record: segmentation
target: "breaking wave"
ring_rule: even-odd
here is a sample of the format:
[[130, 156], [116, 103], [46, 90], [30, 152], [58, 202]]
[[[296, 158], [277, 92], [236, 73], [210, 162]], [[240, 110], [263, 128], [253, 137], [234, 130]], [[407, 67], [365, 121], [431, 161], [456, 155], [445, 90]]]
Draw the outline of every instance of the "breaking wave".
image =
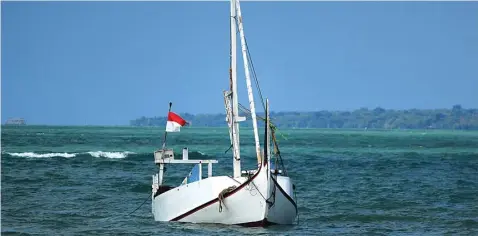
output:
[[[85, 156], [97, 158], [118, 159], [123, 159], [129, 157], [140, 160], [145, 159], [149, 159], [153, 157], [153, 152], [149, 153], [137, 153], [129, 151], [89, 151], [87, 152], [71, 152], [73, 153], [65, 152], [20, 152], [14, 153], [6, 152], [2, 152], [2, 156], [6, 154], [12, 157], [38, 158], [70, 158], [82, 156]], [[210, 158], [212, 157], [202, 152], [196, 151], [189, 151], [189, 158], [196, 159]], [[182, 158], [182, 153], [175, 153], [176, 159]]]
[[94, 157], [102, 157], [116, 159], [120, 159], [125, 158], [130, 154], [136, 154], [133, 152], [127, 152], [129, 151], [121, 152], [107, 152], [99, 151], [96, 151], [92, 152], [86, 152], [90, 155]]
[[89, 151], [91, 152], [79, 153], [41, 153], [30, 152], [14, 153], [5, 153], [7, 154], [14, 157], [38, 158], [48, 158], [57, 157], [70, 158], [75, 157], [79, 155], [89, 155], [93, 157], [99, 158], [101, 157], [108, 158], [112, 159], [125, 158], [130, 154], [135, 154], [132, 152], [127, 151], [123, 152], [114, 152], [94, 151]]
[[21, 153], [5, 153], [8, 154], [11, 156], [19, 157], [36, 158], [43, 158], [60, 157], [69, 158], [74, 157], [77, 155], [74, 153], [40, 153], [28, 152], [25, 152]]

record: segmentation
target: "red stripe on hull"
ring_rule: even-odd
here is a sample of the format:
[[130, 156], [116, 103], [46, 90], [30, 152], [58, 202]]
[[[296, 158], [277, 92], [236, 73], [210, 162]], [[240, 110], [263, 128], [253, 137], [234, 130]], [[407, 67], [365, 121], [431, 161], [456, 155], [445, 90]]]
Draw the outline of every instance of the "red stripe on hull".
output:
[[[181, 215], [172, 219], [171, 221], [178, 221], [198, 211], [215, 203], [219, 201], [219, 198], [216, 198], [212, 200]], [[224, 199], [232, 195], [246, 186], [256, 178], [259, 174], [262, 168], [263, 167], [260, 167], [257, 172], [257, 173], [248, 180], [244, 182], [244, 183], [240, 185], [232, 191], [226, 194], [225, 193]]]
[[266, 227], [271, 225], [275, 225], [275, 223], [271, 222], [269, 222], [266, 218], [260, 221], [252, 222], [250, 222], [238, 224], [237, 225], [245, 227]]

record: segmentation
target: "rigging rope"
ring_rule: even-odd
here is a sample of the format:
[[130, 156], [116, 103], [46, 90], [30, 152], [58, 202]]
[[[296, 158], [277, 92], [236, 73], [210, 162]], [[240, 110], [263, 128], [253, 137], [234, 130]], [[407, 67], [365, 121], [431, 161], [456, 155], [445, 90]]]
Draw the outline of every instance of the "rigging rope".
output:
[[[252, 70], [252, 76], [255, 82], [260, 98], [262, 106], [265, 112], [266, 109], [264, 101], [257, 76], [252, 59], [252, 58], [248, 45], [246, 37], [244, 35], [244, 41], [247, 54], [247, 59], [249, 63]], [[278, 155], [280, 159], [280, 163], [281, 163], [285, 173], [287, 176], [283, 161], [279, 151], [277, 141], [275, 137], [275, 132], [279, 130], [277, 128], [271, 121], [270, 123], [270, 127], [272, 131], [272, 135], [274, 143], [274, 148], [276, 155]], [[251, 113], [249, 109], [245, 108], [242, 104], [239, 104], [239, 108], [245, 112], [249, 113], [250, 114]], [[237, 19], [235, 16], [235, 21], [237, 28], [236, 34], [239, 32], [239, 28]], [[279, 132], [279, 133], [283, 138], [287, 140], [287, 139], [283, 134]], [[261, 120], [266, 121], [264, 120], [266, 119], [256, 115]]]
[[249, 61], [251, 66], [252, 72], [253, 77], [256, 84], [256, 87], [258, 90], [259, 95], [261, 99], [261, 101], [264, 111], [266, 110], [264, 101], [261, 90], [259, 84], [259, 83], [255, 70], [254, 65], [252, 59], [252, 57], [249, 50], [246, 38], [244, 36], [244, 38], [246, 49], [248, 60]]
[[[286, 138], [280, 131], [279, 133], [277, 126], [272, 123], [273, 122], [270, 122], [270, 126], [273, 132], [277, 132], [286, 140], [287, 140], [287, 136]], [[246, 108], [246, 107], [239, 103], [239, 107], [243, 112], [248, 114], [249, 115], [251, 114], [250, 110]], [[263, 121], [265, 121], [265, 118], [264, 118], [260, 116], [256, 115], [257, 118]]]
[[[252, 77], [254, 80], [256, 85], [263, 109], [266, 111], [266, 108], [264, 100], [255, 69], [251, 54], [248, 45], [246, 37], [244, 35], [244, 41], [247, 54], [247, 61], [249, 62], [252, 73]], [[276, 170], [277, 168], [277, 162], [279, 162], [283, 170], [285, 175], [287, 176], [287, 171], [283, 162], [282, 156], [281, 156], [277, 141], [275, 134], [278, 130], [276, 126], [271, 122], [269, 123], [271, 130], [274, 149], [274, 152], [276, 156]], [[252, 180], [252, 183], [256, 188], [264, 199], [270, 204], [269, 209], [275, 202], [275, 183], [274, 186], [273, 193], [271, 197], [273, 197], [274, 202], [269, 202], [269, 199], [265, 199], [261, 192], [257, 188]], [[238, 104], [241, 110], [246, 113], [251, 114], [250, 110], [245, 107], [241, 104]], [[239, 32], [238, 22], [235, 16], [235, 20], [237, 28], [236, 34]], [[257, 115], [255, 116], [261, 120], [266, 121], [266, 119]], [[279, 132], [282, 137], [287, 140], [287, 139], [283, 134]], [[294, 195], [296, 195], [295, 192], [295, 185], [294, 188]], [[222, 210], [221, 204], [219, 209]]]
[[[274, 146], [274, 151], [276, 156], [278, 156], [279, 161], [282, 168], [284, 172], [284, 175], [288, 176], [287, 175], [287, 171], [286, 169], [281, 155], [280, 152], [275, 133], [278, 132], [278, 128], [271, 122], [270, 121], [270, 125], [272, 133], [272, 138]], [[250, 111], [250, 110], [245, 107], [241, 104], [239, 102], [239, 108], [244, 112], [248, 114], [252, 113]], [[264, 121], [265, 121], [265, 118], [258, 116], [256, 116], [260, 119]], [[279, 132], [279, 133], [283, 138], [287, 140], [287, 139], [283, 134]]]
[[[253, 63], [251, 53], [250, 55], [250, 50], [249, 50], [246, 37], [244, 35], [244, 41], [247, 54], [247, 59], [249, 63], [252, 70], [252, 76], [255, 82], [257, 90], [258, 90], [261, 101], [262, 106], [265, 112], [265, 105], [264, 101], [257, 77]], [[237, 28], [236, 34], [239, 33], [239, 29], [238, 22], [236, 17], [234, 17], [236, 21], [236, 30]]]

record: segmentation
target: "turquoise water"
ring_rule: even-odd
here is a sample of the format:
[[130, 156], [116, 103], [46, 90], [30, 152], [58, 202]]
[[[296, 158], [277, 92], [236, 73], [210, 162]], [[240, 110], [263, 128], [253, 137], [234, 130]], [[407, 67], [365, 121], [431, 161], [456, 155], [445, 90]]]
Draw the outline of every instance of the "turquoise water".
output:
[[[2, 126], [2, 135], [2, 187], [2, 234], [79, 235], [105, 234], [110, 235], [148, 235], [152, 234], [189, 235], [259, 234], [264, 235], [342, 235], [352, 234], [419, 235], [478, 235], [478, 132], [423, 130], [378, 131], [317, 129], [285, 129], [278, 137], [287, 168], [297, 187], [299, 214], [298, 222], [291, 226], [273, 226], [266, 228], [247, 228], [232, 226], [154, 222], [149, 197], [151, 190], [151, 177], [157, 170], [151, 153], [162, 145], [163, 128], [109, 127], [59, 127], [37, 126], [12, 127]], [[220, 160], [213, 172], [217, 175], [231, 174], [232, 153], [225, 153], [231, 142], [226, 128], [183, 128], [181, 132], [168, 135], [168, 143], [179, 155], [183, 147], [189, 147], [190, 158], [215, 159]], [[244, 168], [253, 168], [255, 164], [252, 131], [241, 130], [242, 158]], [[192, 166], [170, 166], [165, 174], [169, 184], [179, 184]]]

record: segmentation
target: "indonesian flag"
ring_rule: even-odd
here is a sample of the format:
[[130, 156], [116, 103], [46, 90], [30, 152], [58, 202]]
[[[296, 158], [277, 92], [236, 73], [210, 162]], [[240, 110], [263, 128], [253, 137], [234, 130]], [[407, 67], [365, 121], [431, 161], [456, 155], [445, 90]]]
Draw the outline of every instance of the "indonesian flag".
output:
[[172, 112], [169, 112], [168, 114], [168, 118], [166, 128], [166, 132], [180, 132], [180, 127], [181, 127], [187, 124], [187, 122], [182, 118], [178, 115]]

